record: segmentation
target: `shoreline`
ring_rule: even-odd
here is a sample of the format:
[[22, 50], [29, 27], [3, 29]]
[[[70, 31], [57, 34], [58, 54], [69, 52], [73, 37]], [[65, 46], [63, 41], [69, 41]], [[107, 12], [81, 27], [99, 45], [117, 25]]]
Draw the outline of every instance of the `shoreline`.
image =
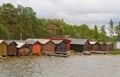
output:
[[[73, 53], [68, 53], [68, 57], [67, 58], [75, 56], [92, 56], [96, 55], [94, 56], [100, 55], [104, 56], [102, 55], [107, 55], [110, 56], [108, 55], [113, 56], [120, 56], [120, 54], [111, 54], [110, 52], [106, 54], [104, 54], [98, 53], [100, 54], [97, 53], [85, 54], [82, 52], [81, 53], [77, 52], [71, 52]], [[52, 56], [40, 55], [29, 55], [25, 56], [11, 56], [1, 57], [0, 55], [0, 59], [13, 58], [14, 57], [19, 58], [22, 57], [20, 58], [25, 57], [31, 58], [34, 57], [57, 57], [61, 58], [58, 56]]]

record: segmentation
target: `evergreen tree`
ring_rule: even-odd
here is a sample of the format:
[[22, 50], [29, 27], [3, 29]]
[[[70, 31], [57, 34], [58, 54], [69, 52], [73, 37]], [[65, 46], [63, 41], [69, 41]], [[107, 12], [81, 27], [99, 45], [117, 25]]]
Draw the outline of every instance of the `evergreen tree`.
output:
[[94, 37], [92, 37], [96, 40], [98, 40], [99, 36], [98, 28], [96, 24], [94, 27]]
[[115, 31], [114, 22], [113, 24], [112, 18], [109, 23], [109, 27], [110, 27], [109, 31], [110, 35], [109, 41], [114, 42], [116, 38], [115, 37], [114, 35]]
[[112, 18], [109, 23], [109, 29], [110, 37], [112, 38], [114, 34], [114, 24], [112, 20]]
[[117, 40], [120, 40], [120, 21], [119, 23], [116, 27], [115, 30], [116, 28]]
[[104, 26], [103, 24], [100, 30], [99, 39], [99, 41], [103, 41], [106, 42], [107, 40], [105, 28], [105, 24]]

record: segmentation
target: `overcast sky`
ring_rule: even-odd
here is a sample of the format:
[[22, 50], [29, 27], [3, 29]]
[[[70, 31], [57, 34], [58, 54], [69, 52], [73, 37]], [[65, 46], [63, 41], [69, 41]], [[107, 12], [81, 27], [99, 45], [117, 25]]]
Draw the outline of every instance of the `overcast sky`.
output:
[[57, 18], [61, 19], [63, 18], [65, 22], [69, 23], [70, 24], [78, 24], [76, 25], [85, 24], [83, 23], [90, 25], [90, 26], [94, 26], [95, 24], [99, 25], [99, 26], [104, 24], [108, 24], [110, 19], [114, 19], [113, 20], [116, 25], [120, 20], [119, 21], [120, 17], [120, 0], [0, 0], [0, 4], [8, 2], [9, 3], [11, 3], [15, 5], [19, 4], [24, 6], [31, 7], [32, 7], [35, 12], [37, 13], [37, 17], [42, 18]]

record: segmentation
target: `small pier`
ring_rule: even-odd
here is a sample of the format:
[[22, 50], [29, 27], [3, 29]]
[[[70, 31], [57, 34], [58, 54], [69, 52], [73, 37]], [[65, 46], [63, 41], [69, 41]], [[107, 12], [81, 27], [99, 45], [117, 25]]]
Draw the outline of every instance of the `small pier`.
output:
[[66, 57], [66, 59], [69, 55], [65, 52], [58, 52], [54, 53], [48, 52], [46, 51], [45, 53], [45, 51], [41, 54], [47, 56], [51, 56], [62, 57]]

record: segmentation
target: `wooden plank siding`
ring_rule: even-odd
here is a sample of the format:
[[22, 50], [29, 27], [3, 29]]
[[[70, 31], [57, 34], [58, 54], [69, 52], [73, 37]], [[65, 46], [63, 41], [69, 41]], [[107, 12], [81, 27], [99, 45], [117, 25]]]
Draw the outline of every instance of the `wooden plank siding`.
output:
[[0, 56], [7, 56], [7, 44], [4, 40], [0, 40]]
[[93, 46], [93, 50], [96, 51], [100, 51], [100, 44], [99, 43], [95, 43]]
[[54, 53], [55, 44], [51, 41], [49, 41], [45, 44], [42, 44], [42, 52], [43, 52], [46, 51], [44, 52]]
[[71, 50], [73, 50], [79, 52], [86, 51], [90, 51], [90, 44], [88, 40], [86, 39], [71, 39]]
[[33, 45], [32, 50], [32, 54], [37, 54], [37, 55], [41, 54], [41, 44], [38, 42], [37, 42]]
[[67, 44], [67, 51], [71, 50], [70, 49], [70, 44], [71, 40], [67, 38], [46, 38], [44, 39], [55, 40], [62, 40], [66, 42]]
[[[54, 47], [55, 47], [55, 44], [50, 39], [27, 39], [26, 43], [30, 46], [30, 52], [33, 52], [33, 50], [38, 50], [33, 53], [39, 52], [40, 53], [40, 52], [43, 52], [43, 53], [46, 52], [47, 53], [48, 52], [48, 53], [54, 53]], [[40, 47], [36, 49], [36, 47]], [[40, 43], [38, 44], [38, 42]], [[40, 46], [37, 45], [40, 45]], [[36, 42], [37, 41], [37, 43]], [[36, 45], [34, 46], [34, 45]], [[35, 46], [37, 46], [35, 47]], [[35, 44], [36, 43], [36, 44]], [[40, 51], [39, 51], [40, 50]]]
[[84, 45], [84, 49], [82, 50], [86, 51], [90, 51], [90, 44], [88, 40], [87, 40]]
[[55, 53], [62, 52], [60, 53], [65, 52], [66, 54], [67, 50], [67, 43], [65, 41], [61, 40], [52, 40], [55, 44]]
[[92, 42], [90, 43], [91, 47], [90, 50], [99, 51], [100, 51], [100, 46], [101, 46], [99, 42]]
[[26, 42], [27, 45], [29, 46], [30, 54], [36, 55], [40, 55], [41, 53], [41, 43], [36, 39], [27, 39]]
[[18, 51], [18, 55], [25, 56], [30, 54], [29, 46], [25, 44], [21, 47], [17, 49], [19, 50], [16, 51]]
[[7, 46], [7, 55], [10, 56], [16, 56], [17, 54], [17, 43], [16, 42], [12, 42], [8, 44], [10, 45]]
[[104, 43], [100, 43], [101, 47], [100, 45], [100, 50], [103, 51], [107, 51], [107, 45], [104, 41]]
[[106, 42], [107, 46], [107, 51], [111, 51], [115, 48], [114, 47], [113, 43], [109, 42]]

